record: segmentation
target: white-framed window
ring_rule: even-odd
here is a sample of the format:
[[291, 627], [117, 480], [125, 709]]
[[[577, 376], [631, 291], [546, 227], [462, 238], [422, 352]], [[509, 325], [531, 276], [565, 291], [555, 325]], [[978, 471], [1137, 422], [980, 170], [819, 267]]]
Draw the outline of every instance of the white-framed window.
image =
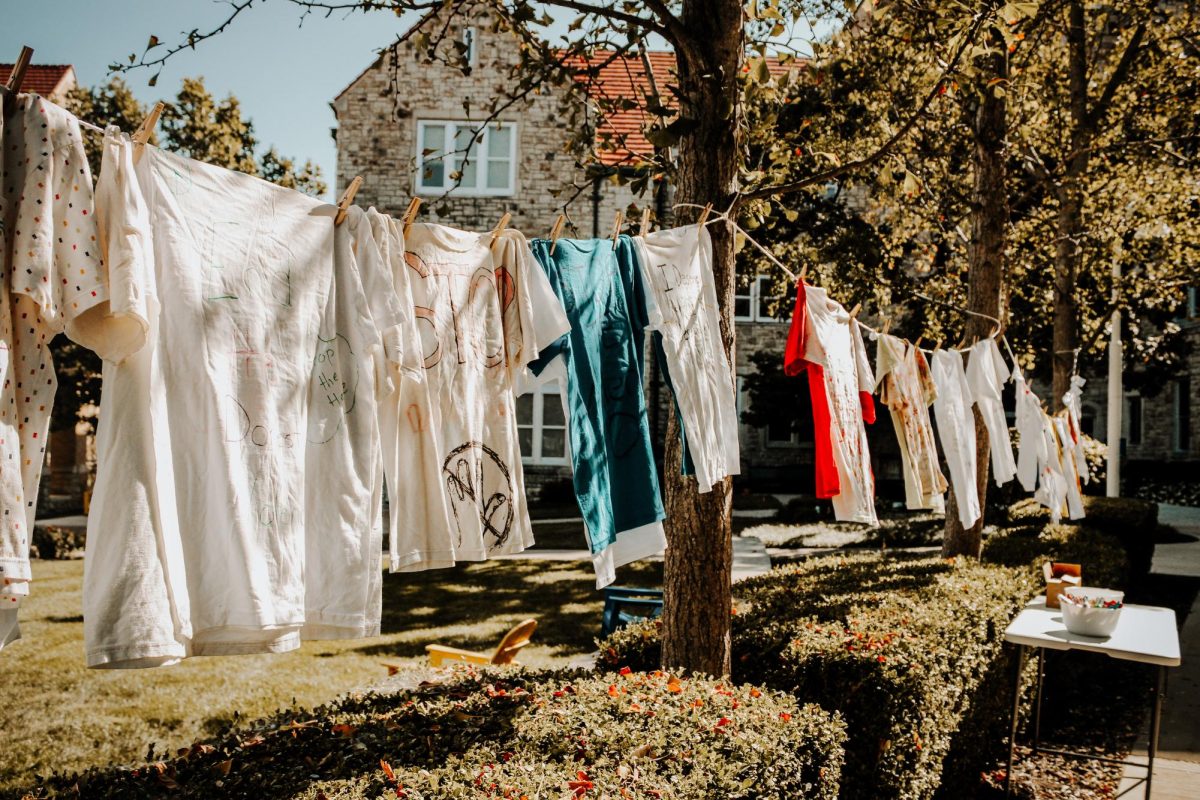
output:
[[1174, 419], [1173, 434], [1173, 445], [1176, 452], [1188, 452], [1191, 448], [1190, 382], [1190, 378], [1185, 377], [1178, 379], [1174, 382], [1173, 405]]
[[768, 447], [793, 447], [799, 444], [798, 434], [788, 420], [769, 421], [765, 429], [765, 442]]
[[512, 123], [492, 123], [478, 131], [479, 124], [465, 121], [419, 120], [417, 124], [417, 182], [418, 192], [471, 196], [512, 196], [515, 192], [517, 137], [517, 126]]
[[1142, 444], [1143, 432], [1143, 399], [1138, 395], [1129, 393], [1126, 397], [1125, 413], [1123, 421], [1124, 433], [1127, 444], [1131, 446], [1138, 446]]
[[783, 300], [783, 296], [771, 294], [772, 279], [766, 275], [759, 275], [744, 289], [739, 288], [735, 293], [734, 304], [734, 317], [736, 321], [759, 322], [783, 322], [784, 320], [771, 314], [771, 309], [778, 306], [779, 301]]
[[557, 382], [550, 382], [527, 394], [518, 397], [516, 402], [518, 434], [523, 463], [535, 465], [568, 465], [566, 421]]

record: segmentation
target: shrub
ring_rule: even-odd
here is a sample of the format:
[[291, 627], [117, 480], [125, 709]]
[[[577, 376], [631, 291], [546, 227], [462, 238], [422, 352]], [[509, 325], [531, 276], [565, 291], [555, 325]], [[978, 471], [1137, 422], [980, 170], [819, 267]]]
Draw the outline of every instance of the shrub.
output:
[[[1002, 646], [1002, 630], [1038, 587], [1032, 571], [937, 559], [886, 559], [874, 554], [813, 560], [739, 583], [733, 630], [734, 678], [792, 692], [801, 702], [812, 702], [845, 715], [848, 732], [841, 798], [919, 798], [970, 795], [983, 768], [1004, 743], [1006, 714], [971, 714], [974, 705], [1007, 696], [1008, 652]], [[602, 644], [603, 661], [610, 667], [650, 668], [659, 658], [658, 623], [650, 622], [622, 630]], [[968, 748], [957, 743], [966, 737], [973, 742]], [[954, 764], [945, 758], [953, 747]]]
[[76, 793], [89, 797], [159, 796], [188, 797], [280, 797], [302, 792], [406, 799], [531, 797], [812, 798], [834, 800], [838, 795], [845, 724], [816, 706], [801, 706], [789, 695], [700, 678], [681, 680], [659, 672], [602, 676], [577, 672], [461, 673], [448, 684], [424, 685], [408, 693], [348, 698], [309, 714], [281, 716], [181, 751], [177, 757], [132, 769], [93, 770], [79, 776], [55, 776], [37, 790], [33, 798]]
[[[1142, 532], [1149, 537], [1157, 525], [1158, 508], [1155, 503], [1133, 498], [1116, 498], [1085, 496], [1083, 500], [1085, 516], [1079, 523], [1093, 528], [1117, 534], [1125, 534], [1131, 532]], [[1025, 499], [1008, 507], [1008, 522], [1009, 526], [1050, 525], [1050, 511], [1033, 499]]]
[[1118, 537], [1085, 525], [1059, 524], [1043, 528], [1033, 527], [1011, 529], [994, 534], [985, 540], [982, 555], [983, 561], [1009, 567], [1026, 567], [1040, 577], [1042, 563], [1049, 560], [1081, 564], [1084, 584], [1125, 589], [1130, 577], [1130, 560], [1126, 548]]

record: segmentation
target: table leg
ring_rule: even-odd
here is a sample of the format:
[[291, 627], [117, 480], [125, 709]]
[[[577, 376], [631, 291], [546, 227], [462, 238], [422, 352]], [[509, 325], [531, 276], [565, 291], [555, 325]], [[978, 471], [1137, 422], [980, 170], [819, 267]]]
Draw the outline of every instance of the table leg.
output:
[[1154, 761], [1157, 753], [1160, 730], [1162, 703], [1166, 680], [1167, 668], [1160, 665], [1157, 669], [1152, 706], [1151, 726], [1148, 747], [1147, 775], [1145, 781], [1145, 800], [1150, 800], [1151, 796]]
[[1038, 657], [1036, 683], [1034, 714], [1033, 739], [1033, 749], [1036, 751], [1040, 743], [1040, 729], [1045, 666], [1045, 648], [1038, 648]]
[[1014, 661], [1013, 700], [1010, 725], [1010, 743], [1005, 780], [1005, 797], [1011, 797], [1012, 789], [1012, 778], [1015, 755], [1016, 739], [1019, 717], [1021, 682], [1026, 649], [1025, 645], [1019, 645]]

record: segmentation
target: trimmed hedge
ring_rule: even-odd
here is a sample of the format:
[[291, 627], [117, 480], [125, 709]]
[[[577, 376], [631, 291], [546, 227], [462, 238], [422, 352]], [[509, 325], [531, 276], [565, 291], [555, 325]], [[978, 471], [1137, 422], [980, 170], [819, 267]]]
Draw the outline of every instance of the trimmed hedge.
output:
[[601, 676], [580, 672], [467, 672], [447, 684], [425, 685], [408, 693], [347, 698], [309, 713], [282, 715], [181, 751], [176, 757], [131, 769], [92, 770], [79, 776], [53, 776], [29, 797], [83, 796], [90, 797], [167, 796], [176, 797], [397, 797], [412, 800], [443, 798], [595, 797], [726, 798], [838, 798], [845, 728], [843, 721], [814, 706], [802, 706], [785, 694], [700, 678], [683, 680], [658, 672]]
[[982, 561], [1009, 567], [1027, 567], [1040, 578], [1042, 565], [1046, 561], [1059, 561], [1081, 564], [1083, 581], [1087, 585], [1114, 588], [1127, 588], [1131, 572], [1130, 557], [1120, 538], [1089, 526], [1069, 524], [1059, 524], [1036, 528], [1016, 528], [999, 532], [988, 537], [983, 544]]
[[[841, 798], [915, 798], [972, 796], [985, 765], [1004, 748], [1010, 652], [1003, 647], [1002, 632], [1017, 611], [1037, 591], [1038, 583], [1031, 571], [953, 560], [892, 558], [863, 554], [808, 561], [739, 583], [733, 631], [734, 678], [791, 692], [802, 702], [813, 702], [844, 715], [848, 732]], [[601, 645], [603, 660], [609, 668], [653, 669], [660, 656], [657, 620], [620, 631]]]
[[[1136, 532], [1148, 536], [1157, 528], [1158, 508], [1156, 503], [1133, 498], [1118, 498], [1083, 496], [1085, 517], [1078, 523], [1119, 535]], [[1050, 525], [1049, 510], [1031, 498], [1013, 504], [1008, 510], [1008, 526]]]

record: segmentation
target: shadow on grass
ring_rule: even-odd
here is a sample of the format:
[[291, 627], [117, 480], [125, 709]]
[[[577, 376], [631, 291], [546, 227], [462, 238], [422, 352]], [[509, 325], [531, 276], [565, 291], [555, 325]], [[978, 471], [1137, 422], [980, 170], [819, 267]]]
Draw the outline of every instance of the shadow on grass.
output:
[[[423, 657], [426, 644], [434, 642], [462, 648], [487, 651], [495, 647], [504, 631], [522, 619], [535, 618], [540, 623], [533, 644], [552, 647], [554, 655], [569, 656], [591, 652], [600, 630], [603, 595], [595, 587], [591, 565], [585, 562], [507, 560], [465, 565], [430, 572], [386, 574], [384, 580], [381, 634], [406, 634], [406, 640], [367, 644], [355, 651], [368, 656]], [[618, 580], [658, 586], [661, 582], [661, 564], [647, 563], [622, 567]], [[424, 630], [428, 636], [413, 635]]]

